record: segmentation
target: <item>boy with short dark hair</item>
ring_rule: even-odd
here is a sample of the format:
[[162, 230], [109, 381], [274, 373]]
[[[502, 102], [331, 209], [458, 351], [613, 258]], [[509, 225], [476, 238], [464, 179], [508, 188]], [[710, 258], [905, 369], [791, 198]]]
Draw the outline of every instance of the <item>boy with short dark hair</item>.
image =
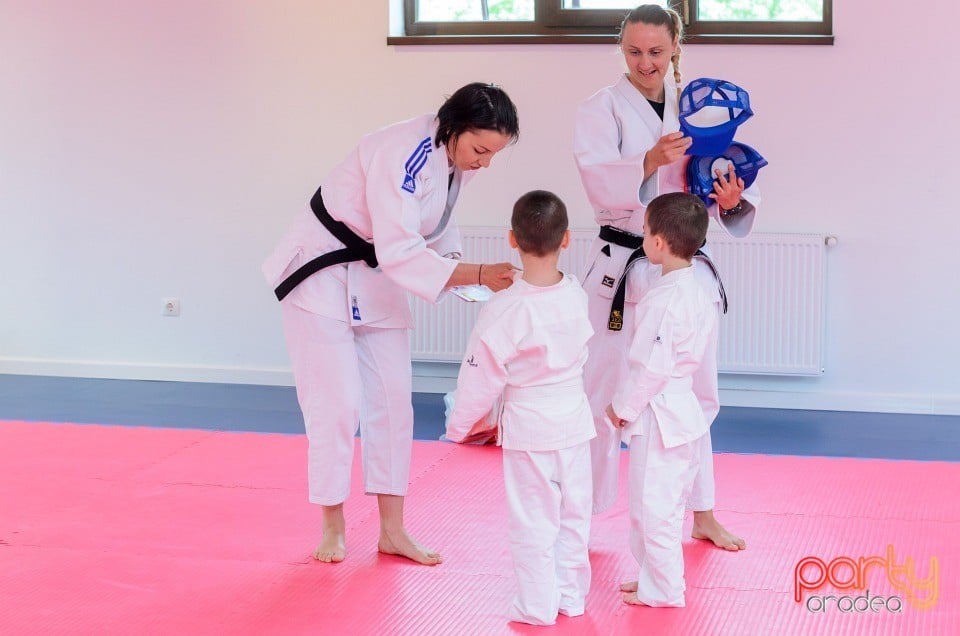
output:
[[612, 425], [623, 429], [623, 438], [629, 445], [630, 547], [640, 566], [638, 579], [622, 585], [623, 601], [632, 604], [681, 607], [685, 605], [683, 563], [681, 544], [685, 505], [700, 462], [699, 445], [694, 443], [707, 433], [709, 425], [693, 389], [693, 375], [705, 358], [708, 343], [717, 328], [717, 312], [695, 277], [690, 261], [705, 239], [709, 218], [703, 202], [693, 194], [671, 193], [654, 198], [645, 213], [643, 248], [652, 265], [660, 265], [659, 275], [638, 303], [637, 317], [628, 352], [629, 373], [606, 410]]
[[587, 355], [587, 342], [593, 333], [587, 314], [587, 297], [575, 278], [557, 270], [559, 256], [570, 240], [566, 210], [562, 201], [549, 191], [533, 191], [521, 196], [513, 208], [509, 244], [519, 251], [524, 270], [511, 287], [494, 295], [481, 310], [460, 370], [453, 408], [447, 423], [447, 439], [462, 442], [475, 422], [487, 415], [492, 404], [502, 395], [498, 422], [509, 516], [509, 539], [518, 588], [509, 613], [509, 620], [542, 625], [554, 624], [559, 612], [571, 616], [582, 615], [591, 577], [587, 548], [592, 505], [590, 441], [596, 434], [589, 404], [583, 389], [582, 372]]

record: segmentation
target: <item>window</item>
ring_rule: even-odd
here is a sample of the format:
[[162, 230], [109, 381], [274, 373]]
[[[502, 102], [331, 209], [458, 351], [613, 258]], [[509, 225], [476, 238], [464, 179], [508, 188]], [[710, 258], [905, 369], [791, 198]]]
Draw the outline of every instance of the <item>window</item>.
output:
[[[642, 3], [635, 0], [404, 0], [405, 35], [388, 38], [390, 44], [480, 42], [541, 42], [545, 43], [572, 42], [611, 42], [626, 11]], [[673, 7], [684, 17], [687, 43], [832, 43], [832, 0], [659, 0], [660, 5]]]

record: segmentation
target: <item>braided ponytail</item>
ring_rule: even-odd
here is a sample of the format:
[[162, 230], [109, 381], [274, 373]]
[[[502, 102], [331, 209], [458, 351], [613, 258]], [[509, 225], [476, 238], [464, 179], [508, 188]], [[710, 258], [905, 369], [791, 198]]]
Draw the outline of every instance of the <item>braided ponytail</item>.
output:
[[677, 42], [677, 47], [671, 58], [674, 70], [674, 78], [676, 85], [678, 103], [680, 98], [682, 90], [682, 79], [680, 68], [680, 61], [681, 49], [680, 42], [683, 37], [683, 24], [681, 16], [673, 8], [664, 10], [670, 15], [673, 25], [672, 34]]
[[679, 101], [682, 90], [682, 84], [680, 66], [680, 58], [681, 50], [678, 43], [677, 49], [671, 58], [674, 70], [674, 79], [676, 84], [677, 96]]

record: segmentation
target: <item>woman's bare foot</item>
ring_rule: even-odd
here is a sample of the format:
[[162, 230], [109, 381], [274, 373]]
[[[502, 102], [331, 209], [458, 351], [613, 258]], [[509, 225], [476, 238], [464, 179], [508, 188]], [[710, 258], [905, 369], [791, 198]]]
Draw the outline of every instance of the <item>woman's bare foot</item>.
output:
[[378, 545], [379, 552], [386, 554], [401, 556], [425, 565], [436, 565], [442, 562], [442, 557], [437, 553], [422, 546], [415, 541], [402, 528], [398, 531], [389, 531], [382, 529]]
[[323, 539], [314, 552], [314, 557], [321, 562], [332, 563], [342, 562], [345, 557], [345, 520], [343, 510], [343, 503], [331, 506], [323, 505]]
[[313, 557], [320, 561], [328, 563], [334, 563], [343, 562], [345, 555], [345, 536], [341, 533], [325, 532], [322, 542], [316, 549]]
[[415, 562], [427, 565], [436, 565], [442, 562], [442, 558], [439, 554], [420, 545], [409, 536], [403, 524], [403, 508], [404, 500], [402, 496], [378, 494], [378, 501], [380, 516], [380, 536], [377, 549], [382, 553], [405, 557]]
[[626, 593], [631, 593], [635, 594], [638, 589], [638, 581], [632, 581], [630, 582], [626, 582], [621, 584], [619, 590]]
[[711, 541], [718, 547], [730, 551], [737, 551], [746, 549], [745, 540], [726, 530], [716, 519], [712, 510], [707, 511], [694, 511], [693, 529], [691, 534], [692, 538]]

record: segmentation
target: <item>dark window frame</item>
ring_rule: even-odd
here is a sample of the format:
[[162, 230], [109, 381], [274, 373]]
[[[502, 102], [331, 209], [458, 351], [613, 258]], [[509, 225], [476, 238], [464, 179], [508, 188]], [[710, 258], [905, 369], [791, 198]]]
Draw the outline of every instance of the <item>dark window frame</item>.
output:
[[[511, 43], [605, 43], [614, 41], [625, 10], [563, 9], [561, 0], [534, 0], [536, 17], [533, 21], [515, 22], [494, 21], [480, 22], [419, 22], [415, 20], [417, 0], [404, 0], [405, 35], [388, 37], [388, 44], [488, 44]], [[670, 0], [670, 6], [685, 16], [686, 43], [758, 44], [833, 44], [832, 13], [832, 0], [823, 0], [823, 20], [818, 22], [748, 21], [700, 21], [695, 19], [699, 0]]]

